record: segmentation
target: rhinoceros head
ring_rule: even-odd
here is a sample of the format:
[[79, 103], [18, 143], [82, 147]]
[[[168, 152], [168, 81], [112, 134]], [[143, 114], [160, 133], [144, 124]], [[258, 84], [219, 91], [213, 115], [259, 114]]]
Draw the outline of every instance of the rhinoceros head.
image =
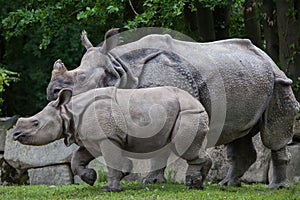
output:
[[61, 116], [61, 106], [67, 104], [70, 100], [73, 92], [69, 89], [63, 89], [59, 94], [57, 100], [51, 102], [41, 111], [35, 115], [31, 117], [27, 118], [20, 118], [17, 122], [13, 135], [13, 139], [18, 141], [23, 144], [32, 145], [43, 145], [48, 144], [54, 141], [63, 137], [64, 135], [64, 131], [63, 120]]
[[[51, 80], [47, 88], [47, 96], [48, 100], [54, 100], [58, 97], [58, 92], [63, 88], [71, 88], [73, 92], [73, 96], [97, 87], [103, 87], [115, 84], [119, 75], [113, 69], [111, 60], [108, 57], [108, 52], [112, 49], [118, 44], [119, 40], [117, 34], [119, 29], [111, 29], [106, 33], [105, 37], [105, 41], [101, 47], [94, 47], [88, 39], [87, 34], [84, 30], [81, 38], [83, 46], [88, 50], [83, 56], [81, 61], [80, 66], [73, 70], [68, 70], [64, 65], [61, 60], [58, 60], [54, 63]], [[111, 80], [111, 77], [116, 77], [115, 80]]]

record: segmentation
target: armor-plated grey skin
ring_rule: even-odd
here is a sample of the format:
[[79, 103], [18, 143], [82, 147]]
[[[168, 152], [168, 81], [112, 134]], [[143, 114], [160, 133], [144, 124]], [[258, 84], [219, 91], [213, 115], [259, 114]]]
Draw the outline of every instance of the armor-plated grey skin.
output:
[[[201, 102], [205, 108], [210, 118], [210, 132], [207, 137], [215, 136], [207, 141], [214, 141], [210, 145], [227, 144], [227, 155], [230, 162], [230, 168], [226, 177], [220, 184], [225, 185], [240, 186], [239, 179], [256, 159], [256, 153], [251, 138], [260, 131], [264, 145], [272, 150], [272, 158], [274, 165], [274, 178], [269, 187], [273, 188], [288, 187], [286, 176], [286, 166], [289, 159], [289, 154], [286, 149], [286, 144], [292, 139], [294, 118], [299, 106], [293, 94], [291, 87], [292, 82], [263, 51], [253, 45], [249, 40], [237, 39], [232, 39], [207, 43], [195, 43], [175, 40], [168, 35], [149, 35], [137, 41], [117, 47], [118, 41], [117, 29], [113, 29], [107, 32], [103, 47], [93, 47], [84, 31], [82, 35], [82, 42], [87, 51], [82, 58], [80, 66], [73, 70], [68, 71], [60, 60], [55, 63], [52, 73], [52, 77], [47, 89], [47, 95], [50, 100], [55, 99], [62, 88], [68, 87], [72, 88], [75, 95], [97, 87], [115, 86], [121, 88], [143, 88], [161, 86], [174, 86], [187, 91]], [[152, 172], [142, 181], [147, 183], [156, 182], [161, 182], [165, 180], [163, 176], [164, 168]], [[222, 131], [216, 133], [219, 127]], [[223, 115], [226, 120], [221, 121]], [[166, 159], [158, 161], [166, 162]], [[219, 113], [221, 118], [216, 117]], [[225, 109], [224, 114], [221, 109]]]
[[49, 103], [42, 111], [29, 118], [20, 118], [17, 123], [13, 135], [14, 139], [24, 144], [31, 145], [43, 145], [64, 137], [66, 146], [75, 143], [81, 147], [73, 154], [71, 165], [73, 173], [80, 176], [88, 184], [93, 185], [96, 179], [96, 172], [92, 169], [87, 168], [88, 163], [96, 157], [103, 155], [108, 169], [108, 184], [102, 191], [122, 191], [120, 181], [126, 173], [131, 171], [131, 162], [126, 156], [142, 154], [142, 157], [160, 154], [161, 150], [171, 150], [179, 156], [187, 161], [189, 166], [186, 175], [186, 183], [188, 188], [203, 189], [203, 182], [212, 164], [211, 160], [205, 151], [206, 135], [208, 131], [208, 116], [201, 103], [185, 91], [171, 87], [161, 87], [142, 89], [117, 89], [113, 87], [106, 87], [92, 90], [72, 97], [72, 90], [66, 88], [61, 90], [58, 95], [58, 99]]

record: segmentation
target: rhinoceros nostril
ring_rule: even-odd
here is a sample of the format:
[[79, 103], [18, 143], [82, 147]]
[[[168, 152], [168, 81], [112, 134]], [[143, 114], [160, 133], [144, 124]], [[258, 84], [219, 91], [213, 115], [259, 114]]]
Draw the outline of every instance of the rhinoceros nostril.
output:
[[21, 137], [24, 137], [25, 136], [23, 132], [21, 131], [16, 131], [18, 132], [14, 132], [13, 135], [13, 139], [16, 140]]

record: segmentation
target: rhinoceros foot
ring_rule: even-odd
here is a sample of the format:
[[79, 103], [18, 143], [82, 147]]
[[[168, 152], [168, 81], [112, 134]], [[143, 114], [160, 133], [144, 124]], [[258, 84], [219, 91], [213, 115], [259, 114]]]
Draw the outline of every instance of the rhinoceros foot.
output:
[[117, 186], [111, 186], [113, 187], [107, 186], [103, 187], [102, 192], [121, 192], [122, 191], [122, 187], [119, 185]]
[[147, 176], [142, 179], [142, 183], [145, 184], [161, 183], [165, 183], [166, 181], [166, 180], [164, 176], [164, 170], [160, 170], [162, 169], [154, 171], [153, 171], [148, 174]]
[[97, 175], [95, 170], [91, 169], [85, 169], [85, 172], [80, 176], [83, 181], [92, 186], [93, 186], [97, 178]]
[[203, 184], [202, 177], [197, 175], [198, 176], [187, 175], [186, 178], [186, 185], [188, 189], [194, 189], [203, 190], [204, 188]]
[[227, 178], [223, 179], [220, 183], [219, 181], [219, 185], [224, 186], [230, 186], [241, 187], [241, 183], [239, 179], [233, 179], [225, 177]]
[[290, 186], [287, 180], [279, 183], [273, 183], [275, 182], [270, 183], [268, 187], [272, 189], [276, 189], [289, 188]]

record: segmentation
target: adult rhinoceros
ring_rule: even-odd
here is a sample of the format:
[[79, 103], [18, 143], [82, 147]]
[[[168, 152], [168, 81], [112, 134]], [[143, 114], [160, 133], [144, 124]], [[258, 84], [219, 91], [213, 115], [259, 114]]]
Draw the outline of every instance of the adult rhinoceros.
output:
[[[67, 87], [72, 88], [75, 95], [96, 87], [115, 86], [121, 88], [140, 88], [160, 86], [174, 86], [187, 91], [200, 101], [204, 106], [210, 117], [210, 132], [208, 141], [212, 141], [207, 147], [227, 143], [227, 155], [230, 162], [230, 167], [226, 177], [220, 184], [237, 186], [241, 185], [239, 179], [256, 159], [256, 152], [252, 143], [252, 136], [260, 131], [263, 143], [268, 148], [272, 150], [272, 159], [274, 166], [273, 180], [268, 186], [272, 188], [287, 187], [286, 168], [290, 156], [287, 150], [286, 146], [293, 136], [293, 124], [295, 115], [298, 110], [298, 105], [291, 88], [292, 81], [279, 69], [269, 56], [246, 39], [231, 39], [207, 43], [198, 43], [175, 40], [169, 35], [152, 34], [130, 43], [118, 47], [118, 36], [116, 28], [106, 32], [104, 44], [94, 48], [84, 31], [82, 35], [82, 42], [87, 50], [82, 59], [79, 67], [69, 72], [59, 59], [54, 65], [51, 80], [47, 89], [48, 99], [54, 100], [61, 89]], [[165, 168], [160, 169], [154, 168], [152, 172], [145, 177], [144, 182], [164, 181], [163, 173]], [[152, 162], [154, 167], [162, 160]]]

